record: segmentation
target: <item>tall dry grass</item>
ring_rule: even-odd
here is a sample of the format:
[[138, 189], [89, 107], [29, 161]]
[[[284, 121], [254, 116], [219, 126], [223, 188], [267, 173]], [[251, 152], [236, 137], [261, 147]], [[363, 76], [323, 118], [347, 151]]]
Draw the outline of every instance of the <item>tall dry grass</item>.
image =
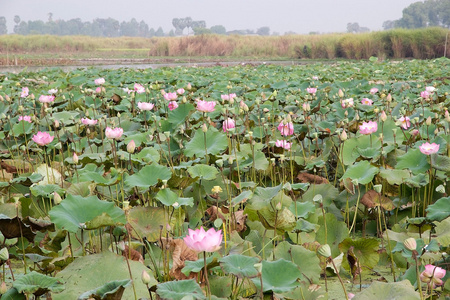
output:
[[[440, 57], [444, 55], [445, 41], [448, 30], [443, 28], [426, 28], [414, 30], [398, 29], [386, 31], [356, 34], [291, 35], [281, 36], [274, 36], [206, 35], [183, 37], [135, 38], [130, 37], [104, 38], [81, 36], [32, 36], [6, 35], [0, 36], [0, 53], [77, 53], [87, 53], [99, 50], [125, 50], [142, 49], [147, 56], [180, 57], [249, 57], [253, 58], [326, 59], [344, 58], [349, 59], [366, 59], [372, 56], [377, 56], [383, 58], [413, 58], [422, 59]], [[450, 56], [450, 41], [449, 43], [446, 56]]]

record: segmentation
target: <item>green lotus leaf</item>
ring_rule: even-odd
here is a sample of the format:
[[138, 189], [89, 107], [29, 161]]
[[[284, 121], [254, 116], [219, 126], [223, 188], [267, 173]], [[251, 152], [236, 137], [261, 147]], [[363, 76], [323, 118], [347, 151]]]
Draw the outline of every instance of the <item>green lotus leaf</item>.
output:
[[348, 229], [345, 223], [337, 220], [336, 216], [330, 213], [325, 214], [327, 230], [325, 230], [325, 226], [324, 222], [323, 217], [319, 217], [318, 223], [320, 227], [316, 234], [316, 241], [323, 245], [324, 244], [329, 244], [332, 251], [332, 256], [335, 257], [339, 255], [341, 251], [340, 251], [338, 246], [343, 240], [347, 238], [349, 234]]
[[386, 283], [378, 281], [374, 281], [368, 288], [359, 293], [355, 295], [354, 300], [371, 300], [375, 299], [380, 300], [405, 299], [412, 300], [416, 300], [420, 299], [419, 293], [415, 291], [415, 289], [408, 280], [398, 282]]
[[[167, 214], [163, 207], [148, 207], [136, 206], [131, 209], [129, 213], [129, 217], [128, 222], [132, 225], [133, 229], [132, 236], [138, 239], [143, 239], [141, 238], [146, 237], [149, 242], [157, 242], [160, 238], [160, 230], [161, 226], [165, 228], [167, 224]], [[174, 227], [176, 220], [176, 218], [171, 218], [170, 226]], [[184, 218], [184, 213], [182, 213], [182, 218]]]
[[[124, 212], [119, 208], [114, 205], [114, 203], [100, 200], [95, 196], [85, 197], [69, 195], [57, 206], [53, 207], [49, 213], [52, 221], [58, 228], [66, 230], [75, 234], [79, 229], [86, 228], [88, 222], [91, 221], [90, 228], [91, 229], [114, 224], [125, 224], [126, 222]], [[107, 220], [106, 224], [97, 223], [95, 228], [92, 222], [96, 217], [103, 216], [103, 220]], [[107, 214], [108, 218], [104, 218]]]
[[239, 278], [248, 278], [255, 277], [259, 274], [254, 265], [260, 261], [257, 257], [253, 257], [237, 254], [225, 256], [219, 260], [223, 269], [225, 273], [233, 274]]
[[380, 168], [380, 176], [385, 179], [389, 184], [394, 185], [399, 185], [403, 183], [405, 179], [407, 179], [411, 177], [411, 173], [407, 170], [389, 169]]
[[33, 294], [37, 297], [42, 295], [50, 291], [54, 293], [60, 292], [64, 290], [64, 284], [59, 280], [53, 277], [47, 276], [33, 271], [25, 275], [18, 277], [13, 283], [13, 287], [16, 288], [19, 293], [29, 294]]
[[21, 293], [20, 293], [13, 287], [12, 287], [3, 294], [1, 295], [1, 299], [10, 300], [25, 300], [27, 299], [25, 295]]
[[171, 281], [163, 283], [158, 284], [156, 292], [163, 300], [181, 300], [185, 297], [195, 299], [207, 299], [204, 295], [202, 290], [195, 280], [187, 280]]
[[[203, 269], [204, 269], [204, 259], [202, 258], [195, 261], [186, 260], [185, 262], [185, 266], [181, 271], [187, 276], [192, 272], [198, 273], [199, 272]], [[209, 269], [218, 265], [217, 259], [213, 256], [209, 256], [206, 260], [208, 270]]]
[[40, 196], [49, 198], [55, 192], [59, 194], [62, 194], [64, 191], [65, 190], [58, 185], [52, 184], [48, 184], [46, 185], [35, 185], [31, 187], [30, 188], [31, 193], [35, 196]]
[[426, 218], [431, 221], [442, 221], [445, 219], [450, 216], [450, 197], [444, 197], [439, 199], [433, 204], [428, 206], [426, 210], [427, 212], [427, 216]]
[[431, 154], [433, 155], [430, 155], [433, 168], [437, 169], [438, 170], [446, 172], [450, 172], [450, 157], [436, 154]]
[[314, 203], [313, 199], [318, 195], [322, 195], [322, 201], [323, 205], [329, 207], [327, 206], [331, 205], [332, 201], [337, 198], [339, 194], [339, 190], [331, 184], [329, 183], [325, 183], [327, 184], [322, 184], [310, 185], [308, 189], [303, 195], [302, 197], [303, 201], [308, 202]]
[[155, 163], [144, 167], [137, 173], [133, 175], [126, 177], [125, 182], [128, 186], [132, 187], [149, 188], [149, 187], [157, 184], [159, 180], [168, 180], [171, 178], [172, 174], [168, 168]]
[[190, 167], [189, 166], [187, 170], [192, 177], [200, 177], [201, 179], [208, 180], [212, 180], [216, 178], [218, 173], [219, 173], [217, 169], [213, 166], [211, 166], [203, 164], [197, 164], [194, 166]]
[[[210, 127], [206, 133], [206, 150], [208, 154], [212, 155], [216, 155], [224, 151], [228, 147], [228, 143], [226, 135], [217, 131], [217, 129]], [[200, 129], [195, 132], [193, 139], [187, 143], [184, 153], [187, 157], [205, 157], [205, 138], [204, 140], [205, 133]]]
[[[355, 240], [350, 239], [352, 238], [347, 238], [339, 244], [339, 249], [345, 254], [353, 246], [353, 251], [359, 262], [359, 266], [362, 270], [362, 272], [372, 269], [377, 265], [379, 258], [379, 253], [377, 252], [379, 249], [379, 243], [377, 239], [371, 238], [362, 238]], [[344, 259], [343, 266], [349, 271], [349, 266], [348, 261]]]
[[397, 163], [395, 167], [397, 169], [408, 169], [415, 175], [426, 172], [430, 168], [430, 164], [428, 162], [427, 155], [422, 154], [419, 149], [411, 149], [406, 153], [397, 157]]
[[173, 124], [178, 125], [184, 122], [191, 112], [195, 110], [194, 106], [193, 105], [189, 103], [184, 103], [186, 104], [180, 104], [177, 108], [177, 109], [170, 111], [169, 114], [168, 121]]
[[232, 199], [232, 201], [231, 201], [233, 205], [237, 205], [237, 204], [241, 203], [241, 202], [251, 198], [253, 194], [251, 190], [245, 190], [240, 194]]
[[142, 162], [146, 163], [153, 162], [158, 163], [160, 160], [160, 153], [155, 148], [151, 147], [147, 147], [142, 149], [139, 153], [132, 155], [132, 161], [138, 162]]
[[128, 287], [131, 283], [131, 279], [127, 279], [123, 280], [117, 280], [109, 282], [102, 286], [84, 293], [78, 297], [78, 300], [83, 300], [92, 298], [96, 299], [105, 300], [121, 300], [126, 287]]
[[288, 242], [284, 241], [277, 245], [274, 251], [274, 256], [278, 258], [282, 258], [291, 261], [297, 265], [300, 270], [301, 274], [300, 280], [307, 282], [311, 282], [318, 283], [319, 281], [321, 271], [319, 259], [315, 252], [308, 250], [301, 246], [289, 244]]
[[13, 125], [12, 131], [14, 136], [17, 137], [23, 134], [28, 134], [32, 133], [33, 129], [35, 125], [32, 123], [31, 123], [24, 121], [20, 121], [20, 122]]
[[[263, 291], [272, 291], [276, 293], [281, 293], [290, 291], [296, 288], [299, 284], [298, 280], [302, 275], [296, 264], [290, 261], [283, 259], [277, 259], [279, 260], [268, 262], [270, 261], [262, 261], [262, 271]], [[261, 288], [260, 279], [258, 278], [251, 279], [259, 290]]]
[[349, 167], [344, 174], [341, 179], [343, 180], [347, 178], [349, 178], [353, 180], [357, 180], [359, 184], [367, 184], [372, 181], [374, 177], [379, 171], [378, 167], [373, 166], [367, 161], [360, 161]]

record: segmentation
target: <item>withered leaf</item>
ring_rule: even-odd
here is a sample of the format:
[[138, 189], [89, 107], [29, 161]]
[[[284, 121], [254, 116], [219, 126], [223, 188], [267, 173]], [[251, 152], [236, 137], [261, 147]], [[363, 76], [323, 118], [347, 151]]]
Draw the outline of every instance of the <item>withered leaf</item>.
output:
[[32, 231], [31, 226], [25, 225], [19, 217], [10, 218], [4, 215], [0, 215], [0, 230], [4, 236], [6, 238], [10, 239], [15, 238], [19, 238], [22, 236], [28, 240], [28, 241], [33, 242], [36, 234]]
[[197, 273], [191, 272], [188, 277], [180, 271], [185, 267], [185, 260], [194, 261], [198, 260], [198, 252], [191, 249], [186, 245], [183, 239], [161, 238], [160, 243], [162, 243], [161, 247], [166, 249], [172, 253], [172, 267], [169, 273], [170, 276], [178, 280], [192, 279], [197, 277]]
[[318, 175], [315, 175], [304, 172], [305, 173], [299, 173], [297, 177], [298, 180], [302, 183], [321, 184], [326, 184], [330, 182], [325, 178]]
[[122, 254], [124, 257], [128, 257], [131, 260], [140, 262], [144, 264], [144, 259], [140, 252], [134, 249], [130, 248], [126, 245], [124, 247], [124, 251], [123, 249]]

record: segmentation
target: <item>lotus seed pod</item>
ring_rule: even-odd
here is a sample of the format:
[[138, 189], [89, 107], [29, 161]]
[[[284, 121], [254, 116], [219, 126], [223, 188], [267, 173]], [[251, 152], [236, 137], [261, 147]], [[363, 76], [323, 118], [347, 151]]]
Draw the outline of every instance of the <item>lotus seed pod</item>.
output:
[[445, 188], [442, 184], [436, 187], [436, 192], [443, 193], [445, 193]]
[[378, 185], [374, 185], [374, 189], [377, 193], [381, 193], [382, 187], [382, 185], [380, 184], [376, 184]]
[[415, 239], [413, 238], [409, 238], [407, 239], [406, 239], [403, 243], [406, 249], [411, 250], [409, 251], [413, 251], [416, 250], [417, 244]]
[[332, 254], [331, 253], [331, 249], [329, 245], [327, 244], [322, 245], [318, 250], [318, 253], [322, 256], [328, 258], [329, 256], [330, 258]]
[[7, 248], [5, 247], [6, 248], [2, 248], [0, 251], [0, 260], [3, 261], [7, 261], [9, 258], [9, 253]]

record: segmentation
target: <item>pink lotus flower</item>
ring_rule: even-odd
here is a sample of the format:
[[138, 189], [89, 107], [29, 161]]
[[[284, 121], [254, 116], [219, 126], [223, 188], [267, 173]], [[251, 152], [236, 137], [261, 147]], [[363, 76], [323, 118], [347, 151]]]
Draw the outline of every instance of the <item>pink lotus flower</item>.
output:
[[341, 105], [344, 109], [349, 107], [353, 107], [354, 106], [354, 102], [353, 98], [347, 98], [349, 99], [345, 99], [341, 101]]
[[145, 93], [145, 89], [141, 84], [135, 83], [134, 86], [134, 91], [138, 93], [138, 94]]
[[176, 101], [170, 101], [168, 105], [169, 110], [171, 111], [179, 107], [178, 106], [178, 105]]
[[54, 136], [50, 136], [50, 134], [46, 132], [41, 132], [40, 130], [37, 134], [33, 135], [32, 140], [37, 144], [41, 146], [44, 146], [52, 142], [54, 138]]
[[230, 93], [229, 96], [230, 100], [236, 98], [236, 94], [234, 93]]
[[316, 94], [317, 90], [317, 88], [308, 88], [306, 89], [308, 93], [312, 94]]
[[402, 116], [402, 117], [398, 119], [398, 122], [402, 128], [407, 129], [411, 126], [410, 119], [409, 117]]
[[373, 101], [367, 98], [363, 98], [361, 101], [362, 104], [365, 105], [371, 106], [373, 103]]
[[103, 78], [97, 78], [99, 79], [95, 79], [94, 81], [96, 85], [103, 85], [105, 83], [105, 79]]
[[435, 285], [439, 286], [443, 284], [442, 278], [446, 276], [446, 270], [429, 264], [425, 266], [425, 270], [420, 274], [420, 280], [425, 283], [432, 284], [434, 289]]
[[82, 124], [89, 126], [90, 125], [96, 125], [98, 121], [99, 120], [92, 120], [88, 118], [82, 118], [81, 120]]
[[52, 89], [48, 90], [48, 93], [52, 95], [52, 94], [56, 94], [58, 91], [58, 89]]
[[23, 87], [22, 90], [20, 97], [24, 98], [28, 96], [29, 94], [29, 88], [27, 87]]
[[177, 91], [177, 94], [181, 95], [185, 93], [185, 90], [182, 88], [178, 88], [180, 89], [177, 89], [176, 93]]
[[348, 293], [347, 295], [349, 300], [353, 299], [355, 296], [356, 295], [352, 293]]
[[429, 144], [431, 143], [426, 142], [422, 144], [419, 148], [422, 153], [426, 155], [430, 155], [438, 152], [439, 150], [440, 145], [435, 143]]
[[319, 80], [319, 77], [317, 76], [312, 76], [312, 79], [315, 80]]
[[210, 101], [198, 100], [197, 105], [197, 110], [203, 112], [211, 112], [215, 110], [216, 101]]
[[221, 97], [221, 99], [225, 101], [229, 100], [229, 95], [227, 94], [222, 94]]
[[139, 109], [144, 111], [148, 111], [153, 109], [154, 105], [153, 103], [142, 102], [138, 102], [138, 107]]
[[384, 110], [383, 110], [380, 115], [380, 118], [383, 122], [387, 120], [387, 116]]
[[103, 88], [101, 87], [97, 87], [95, 91], [95, 93], [100, 94], [102, 92]]
[[428, 100], [430, 98], [430, 94], [429, 92], [425, 90], [424, 92], [423, 90], [420, 94], [420, 95], [423, 99]]
[[368, 134], [375, 133], [377, 130], [378, 129], [377, 122], [371, 121], [367, 122], [363, 122], [363, 124], [359, 126], [360, 132], [362, 134]]
[[378, 88], [371, 88], [370, 90], [370, 94], [374, 95], [375, 94], [378, 92]]
[[42, 103], [49, 103], [54, 101], [55, 99], [56, 98], [52, 95], [42, 95], [39, 97], [39, 101]]
[[123, 133], [123, 129], [119, 127], [117, 127], [113, 129], [109, 127], [107, 127], [105, 131], [105, 133], [106, 137], [110, 139], [114, 139], [119, 140]]
[[292, 122], [283, 121], [282, 120], [277, 128], [280, 132], [282, 136], [289, 136], [293, 134], [294, 132], [294, 127]]
[[223, 122], [223, 131], [226, 132], [230, 129], [235, 128], [235, 121], [233, 119], [229, 118]]
[[222, 241], [223, 236], [222, 234], [222, 230], [215, 231], [215, 228], [210, 228], [206, 233], [202, 226], [198, 229], [194, 230], [188, 229], [188, 236], [184, 237], [184, 241], [189, 248], [195, 251], [201, 252], [205, 251], [206, 252], [213, 252], [218, 250]]
[[168, 101], [176, 100], [177, 98], [177, 93], [175, 92], [171, 93], [166, 93], [164, 94], [164, 98]]
[[19, 116], [18, 120], [19, 122], [21, 121], [25, 121], [30, 123], [32, 122], [31, 120], [31, 116]]
[[291, 148], [292, 143], [288, 142], [285, 140], [277, 140], [275, 144], [278, 147], [285, 148], [283, 149], [290, 150]]

